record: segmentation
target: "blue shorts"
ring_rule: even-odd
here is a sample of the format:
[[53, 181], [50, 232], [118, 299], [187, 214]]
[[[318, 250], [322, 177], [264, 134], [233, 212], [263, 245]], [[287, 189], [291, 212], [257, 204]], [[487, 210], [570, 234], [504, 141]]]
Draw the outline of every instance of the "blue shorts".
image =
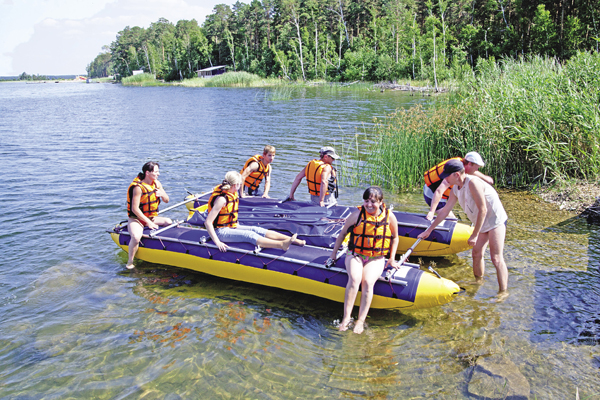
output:
[[239, 225], [235, 228], [224, 227], [226, 228], [219, 228], [215, 230], [217, 237], [223, 242], [244, 242], [251, 243], [256, 246], [258, 238], [266, 236], [267, 230], [261, 227], [255, 226], [249, 226]]
[[[424, 185], [423, 192], [424, 199], [426, 203], [430, 206], [431, 206], [432, 198], [434, 194], [434, 192], [426, 185]], [[441, 198], [436, 208], [436, 211], [441, 209], [442, 208], [446, 205], [447, 199], [446, 199]]]

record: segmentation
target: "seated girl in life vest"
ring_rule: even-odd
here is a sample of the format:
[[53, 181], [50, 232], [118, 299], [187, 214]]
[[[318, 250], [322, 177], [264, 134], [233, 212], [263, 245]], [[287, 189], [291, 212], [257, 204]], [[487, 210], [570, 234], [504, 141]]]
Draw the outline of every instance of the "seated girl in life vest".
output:
[[151, 161], [143, 165], [142, 170], [129, 186], [127, 194], [128, 228], [131, 238], [128, 247], [128, 260], [126, 266], [129, 270], [134, 268], [133, 262], [141, 239], [145, 225], [152, 230], [158, 229], [159, 226], [168, 225], [172, 223], [171, 219], [158, 216], [158, 209], [161, 199], [166, 203], [169, 203], [169, 198], [161, 184], [158, 180], [160, 174], [159, 169], [159, 163]]
[[208, 214], [205, 222], [205, 226], [211, 238], [221, 251], [225, 252], [228, 247], [224, 242], [247, 242], [265, 248], [277, 248], [287, 251], [291, 244], [304, 246], [306, 241], [297, 239], [297, 234], [290, 237], [275, 231], [267, 230], [261, 227], [253, 226], [246, 226], [238, 224], [238, 218], [239, 190], [243, 182], [241, 174], [236, 171], [229, 171], [222, 183], [213, 189], [213, 193], [208, 202]]
[[[348, 247], [351, 252], [345, 257], [345, 265], [348, 276], [348, 282], [346, 288], [344, 306], [344, 315], [339, 327], [340, 332], [347, 330], [350, 323], [352, 310], [360, 287], [362, 292], [358, 317], [355, 323], [353, 331], [358, 334], [363, 333], [364, 325], [373, 297], [373, 290], [375, 283], [381, 275], [386, 266], [400, 268], [394, 258], [398, 247], [398, 224], [395, 215], [386, 209], [383, 199], [383, 191], [378, 187], [371, 187], [363, 193], [364, 203], [347, 219], [336, 241], [330, 259], [335, 260], [336, 255], [348, 232], [350, 232], [350, 238]], [[385, 257], [389, 257], [386, 263]]]

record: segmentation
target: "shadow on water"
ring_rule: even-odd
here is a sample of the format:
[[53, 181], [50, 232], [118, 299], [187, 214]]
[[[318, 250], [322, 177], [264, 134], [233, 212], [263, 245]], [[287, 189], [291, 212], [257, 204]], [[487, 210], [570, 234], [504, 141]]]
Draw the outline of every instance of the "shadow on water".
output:
[[573, 344], [592, 345], [600, 344], [600, 308], [597, 301], [600, 296], [600, 237], [600, 226], [592, 224], [588, 224], [583, 216], [575, 216], [548, 227], [542, 231], [566, 235], [588, 235], [588, 265], [563, 265], [560, 269], [553, 271], [538, 270], [535, 274], [536, 283], [535, 317], [532, 327], [531, 342], [562, 341]]
[[[149, 293], [166, 298], [173, 298], [177, 297], [200, 300], [213, 301], [242, 305], [262, 315], [284, 315], [289, 319], [303, 325], [308, 322], [321, 324], [325, 327], [335, 325], [336, 321], [331, 319], [331, 315], [337, 315], [341, 318], [344, 306], [340, 303], [313, 296], [272, 287], [267, 287], [239, 281], [233, 281], [197, 272], [146, 262], [141, 262], [132, 275], [138, 279], [138, 284], [134, 292], [148, 300]], [[377, 325], [387, 325], [391, 326], [402, 325], [410, 328], [418, 322], [412, 315], [389, 310], [371, 310], [370, 315], [377, 321]], [[356, 313], [359, 307], [355, 307]]]

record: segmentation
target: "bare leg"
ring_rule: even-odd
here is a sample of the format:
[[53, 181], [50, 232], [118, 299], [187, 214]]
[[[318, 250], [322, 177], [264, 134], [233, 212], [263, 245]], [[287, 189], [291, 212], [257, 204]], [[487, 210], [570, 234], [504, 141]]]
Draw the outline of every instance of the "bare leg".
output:
[[143, 232], [143, 227], [141, 223], [136, 219], [128, 218], [128, 229], [131, 238], [128, 247], [128, 260], [126, 266], [127, 269], [133, 269], [134, 267], [133, 261], [139, 247], [139, 243], [141, 239]]
[[297, 235], [293, 235], [292, 237], [288, 237], [284, 235], [286, 240], [276, 240], [265, 237], [261, 237], [257, 239], [257, 245], [264, 248], [277, 248], [286, 251], [288, 250], [294, 240], [296, 240]]
[[172, 220], [170, 218], [162, 217], [157, 216], [157, 217], [152, 218], [152, 221], [156, 224], [162, 226], [164, 226], [172, 224]]
[[477, 241], [475, 245], [472, 250], [473, 266], [473, 273], [476, 278], [481, 278], [484, 276], [485, 272], [484, 254], [488, 243], [489, 237], [489, 232], [479, 234]]
[[385, 266], [385, 259], [382, 257], [372, 260], [371, 260], [364, 265], [362, 276], [362, 283], [361, 287], [362, 289], [361, 300], [358, 317], [354, 330], [354, 333], [361, 334], [364, 329], [364, 325], [372, 300], [374, 292], [373, 289], [375, 283], [382, 273]]
[[[275, 231], [268, 230], [265, 237], [269, 239], [271, 239], [281, 241], [287, 240], [290, 237], [286, 235]], [[297, 239], [295, 239], [292, 243], [299, 246], [303, 246], [307, 243], [303, 240]]]
[[499, 292], [503, 292], [507, 290], [508, 276], [508, 270], [503, 255], [504, 245], [506, 230], [505, 225], [502, 225], [489, 232], [489, 243], [492, 262], [496, 269], [499, 288]]
[[345, 293], [344, 310], [344, 315], [339, 327], [340, 332], [348, 329], [348, 325], [351, 319], [351, 315], [357, 295], [363, 272], [363, 266], [361, 257], [348, 255], [346, 258], [345, 263], [348, 279]]
[[[125, 268], [132, 269], [134, 268], [133, 261], [139, 247], [139, 243], [142, 237], [144, 228], [140, 221], [136, 219], [132, 218], [128, 218], [128, 225], [131, 238], [130, 242], [128, 246], [128, 261]], [[172, 224], [172, 220], [168, 218], [160, 217], [154, 217], [151, 221], [160, 226], [168, 225]]]

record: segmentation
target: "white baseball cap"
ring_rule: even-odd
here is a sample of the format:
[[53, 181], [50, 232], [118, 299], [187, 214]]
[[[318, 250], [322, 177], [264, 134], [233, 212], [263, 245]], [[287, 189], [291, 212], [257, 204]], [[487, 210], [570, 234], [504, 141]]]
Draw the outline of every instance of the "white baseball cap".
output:
[[340, 158], [338, 154], [336, 153], [334, 148], [330, 146], [325, 146], [320, 149], [320, 152], [321, 156], [324, 155], [330, 155], [333, 159], [337, 159], [336, 160]]
[[478, 152], [473, 151], [468, 153], [467, 153], [464, 158], [465, 160], [476, 164], [480, 166], [480, 167], [484, 167], [485, 164], [482, 158]]

